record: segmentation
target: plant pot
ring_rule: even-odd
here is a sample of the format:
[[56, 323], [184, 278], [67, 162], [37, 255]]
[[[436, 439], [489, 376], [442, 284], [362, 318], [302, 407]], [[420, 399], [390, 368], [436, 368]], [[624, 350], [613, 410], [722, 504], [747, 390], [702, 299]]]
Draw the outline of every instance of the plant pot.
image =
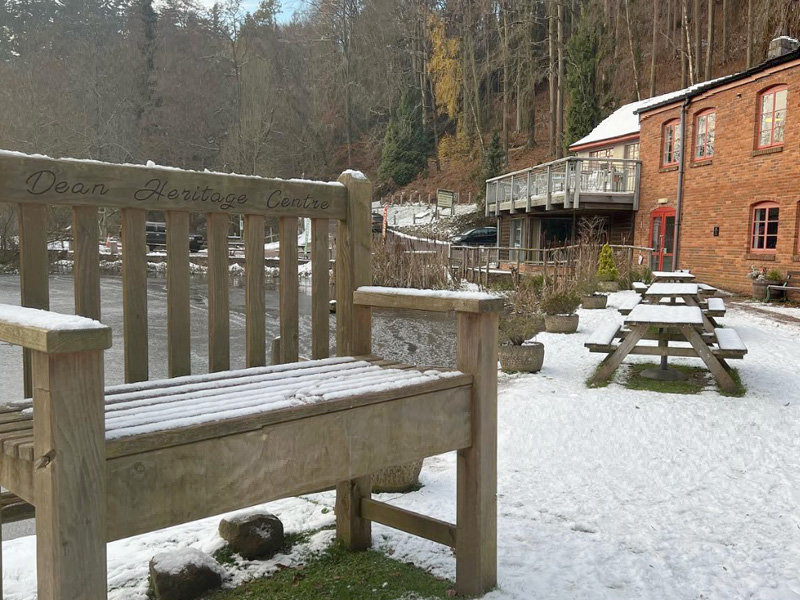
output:
[[544, 318], [546, 331], [552, 333], [573, 333], [577, 331], [579, 320], [579, 316], [576, 314], [571, 314], [567, 315], [545, 315]]
[[498, 355], [502, 370], [505, 372], [522, 372], [533, 373], [537, 372], [542, 368], [544, 357], [544, 345], [540, 342], [529, 342], [524, 345], [503, 345], [498, 347]]
[[607, 296], [600, 294], [596, 294], [594, 295], [588, 295], [582, 297], [582, 307], [585, 309], [605, 309], [607, 305]]
[[752, 295], [753, 299], [762, 301], [766, 300], [767, 290], [767, 285], [778, 285], [781, 283], [776, 281], [768, 280], [760, 279], [762, 280], [753, 280], [753, 290]]
[[617, 281], [599, 281], [597, 284], [598, 290], [602, 292], [615, 292], [619, 291], [619, 285]]
[[423, 464], [423, 460], [419, 460], [401, 465], [386, 468], [377, 472], [372, 475], [372, 491], [376, 493], [397, 492], [407, 492], [416, 489], [418, 482], [418, 478]]

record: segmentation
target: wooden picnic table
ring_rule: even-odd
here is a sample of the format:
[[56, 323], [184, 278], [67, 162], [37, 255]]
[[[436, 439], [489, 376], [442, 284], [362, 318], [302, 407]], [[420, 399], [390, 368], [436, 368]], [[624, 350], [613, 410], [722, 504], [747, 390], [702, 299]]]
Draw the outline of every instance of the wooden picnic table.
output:
[[[725, 358], [742, 358], [747, 350], [736, 332], [732, 329], [714, 329], [710, 332], [704, 332], [704, 314], [699, 306], [651, 304], [639, 304], [631, 310], [622, 327], [615, 323], [608, 324], [598, 329], [585, 345], [591, 352], [605, 352], [607, 355], [590, 382], [607, 381], [628, 354], [657, 355], [662, 357], [662, 368], [666, 366], [667, 356], [697, 357], [703, 361], [724, 391], [736, 391], [736, 385]], [[641, 340], [658, 339], [658, 346], [640, 344]], [[684, 344], [677, 346], [669, 342], [688, 342], [688, 347]], [[652, 328], [658, 328], [658, 333], [653, 337]]]
[[652, 274], [654, 282], [690, 282], [695, 280], [695, 276], [686, 271], [654, 271]]
[[687, 306], [699, 306], [702, 310], [705, 331], [711, 333], [718, 325], [714, 319], [715, 316], [724, 316], [725, 311], [723, 299], [706, 299], [701, 296], [701, 289], [699, 284], [693, 283], [658, 282], [653, 284], [642, 293], [642, 298], [645, 302], [654, 304], [662, 303], [666, 300], [669, 304], [677, 304], [682, 303]]

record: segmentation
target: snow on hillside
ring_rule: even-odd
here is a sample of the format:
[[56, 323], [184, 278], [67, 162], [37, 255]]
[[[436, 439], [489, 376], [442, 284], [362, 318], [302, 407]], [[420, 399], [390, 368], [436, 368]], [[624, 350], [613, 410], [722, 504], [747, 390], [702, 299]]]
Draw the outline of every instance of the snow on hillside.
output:
[[[612, 294], [608, 310], [580, 311], [581, 325], [577, 335], [539, 334], [546, 348], [544, 369], [535, 375], [499, 375], [498, 510], [499, 588], [485, 596], [490, 600], [634, 599], [673, 600], [798, 600], [800, 594], [800, 379], [799, 326], [730, 306], [723, 323], [737, 330], [750, 352], [743, 360], [733, 362], [749, 392], [742, 398], [723, 397], [711, 388], [698, 395], [673, 395], [629, 390], [613, 382], [606, 388], [587, 389], [584, 382], [602, 358], [582, 347], [593, 330], [610, 319], [622, 319], [615, 309], [633, 293]], [[109, 548], [110, 599], [145, 600], [148, 560], [159, 551], [190, 545], [209, 551], [221, 546], [215, 518], [112, 543]], [[420, 491], [402, 495], [382, 494], [381, 499], [452, 522], [455, 518], [456, 454], [452, 453], [426, 459]], [[439, 575], [454, 578], [456, 562], [450, 549], [375, 524], [374, 544], [402, 561], [410, 561]], [[3, 543], [5, 600], [27, 600], [35, 597], [35, 538], [27, 537]], [[314, 529], [333, 523], [333, 493], [324, 493], [270, 503], [267, 508], [282, 517], [289, 531]], [[252, 562], [237, 569], [235, 583], [268, 571], [270, 566]], [[669, 359], [699, 366], [696, 359]]]
[[[441, 210], [438, 219], [435, 212], [435, 206], [423, 203], [415, 204], [399, 204], [389, 205], [387, 225], [390, 227], [405, 227], [409, 226], [429, 224], [438, 220], [447, 220], [451, 215], [450, 209]], [[474, 212], [476, 208], [474, 204], [461, 204], [455, 206], [455, 215], [458, 216]], [[383, 214], [383, 206], [379, 202], [373, 203], [373, 212]]]

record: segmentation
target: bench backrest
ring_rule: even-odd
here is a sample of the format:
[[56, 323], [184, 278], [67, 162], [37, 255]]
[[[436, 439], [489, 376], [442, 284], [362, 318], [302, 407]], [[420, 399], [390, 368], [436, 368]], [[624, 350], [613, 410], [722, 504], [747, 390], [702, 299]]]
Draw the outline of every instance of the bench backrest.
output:
[[[346, 171], [337, 182], [274, 179], [181, 170], [152, 166], [120, 165], [0, 152], [0, 202], [17, 204], [19, 217], [21, 305], [36, 308], [49, 309], [47, 231], [47, 205], [72, 207], [75, 311], [81, 315], [101, 320], [98, 224], [98, 208], [121, 209], [125, 381], [130, 382], [148, 380], [146, 220], [148, 209], [166, 212], [168, 369], [169, 377], [190, 374], [189, 213], [204, 213], [207, 219], [209, 372], [230, 368], [228, 215], [244, 214], [246, 310], [246, 366], [260, 366], [266, 364], [264, 243], [265, 217], [278, 217], [280, 244], [280, 362], [298, 361], [298, 218], [311, 218], [312, 306], [312, 358], [327, 358], [329, 345], [329, 220], [336, 220], [337, 355], [369, 354], [370, 312], [353, 305], [352, 293], [358, 286], [371, 284], [371, 184], [361, 173]], [[30, 395], [30, 360], [25, 355], [25, 394]]]

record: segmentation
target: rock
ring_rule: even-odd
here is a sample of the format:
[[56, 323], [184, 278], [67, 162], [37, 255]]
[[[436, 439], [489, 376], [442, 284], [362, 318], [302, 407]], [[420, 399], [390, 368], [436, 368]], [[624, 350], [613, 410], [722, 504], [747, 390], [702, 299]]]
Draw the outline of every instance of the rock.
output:
[[171, 552], [159, 553], [151, 559], [149, 566], [150, 580], [156, 600], [192, 600], [213, 589], [220, 587], [225, 573], [221, 566], [209, 555], [194, 548], [184, 548]]
[[219, 527], [219, 535], [228, 542], [232, 550], [246, 559], [267, 559], [276, 553], [284, 544], [284, 531], [282, 522], [274, 515], [267, 513], [259, 513], [250, 515], [221, 520]]
[[406, 492], [411, 491], [417, 487], [419, 483], [418, 478], [424, 461], [421, 459], [417, 461], [383, 469], [377, 472], [372, 475], [372, 491], [376, 493], [395, 492]]

